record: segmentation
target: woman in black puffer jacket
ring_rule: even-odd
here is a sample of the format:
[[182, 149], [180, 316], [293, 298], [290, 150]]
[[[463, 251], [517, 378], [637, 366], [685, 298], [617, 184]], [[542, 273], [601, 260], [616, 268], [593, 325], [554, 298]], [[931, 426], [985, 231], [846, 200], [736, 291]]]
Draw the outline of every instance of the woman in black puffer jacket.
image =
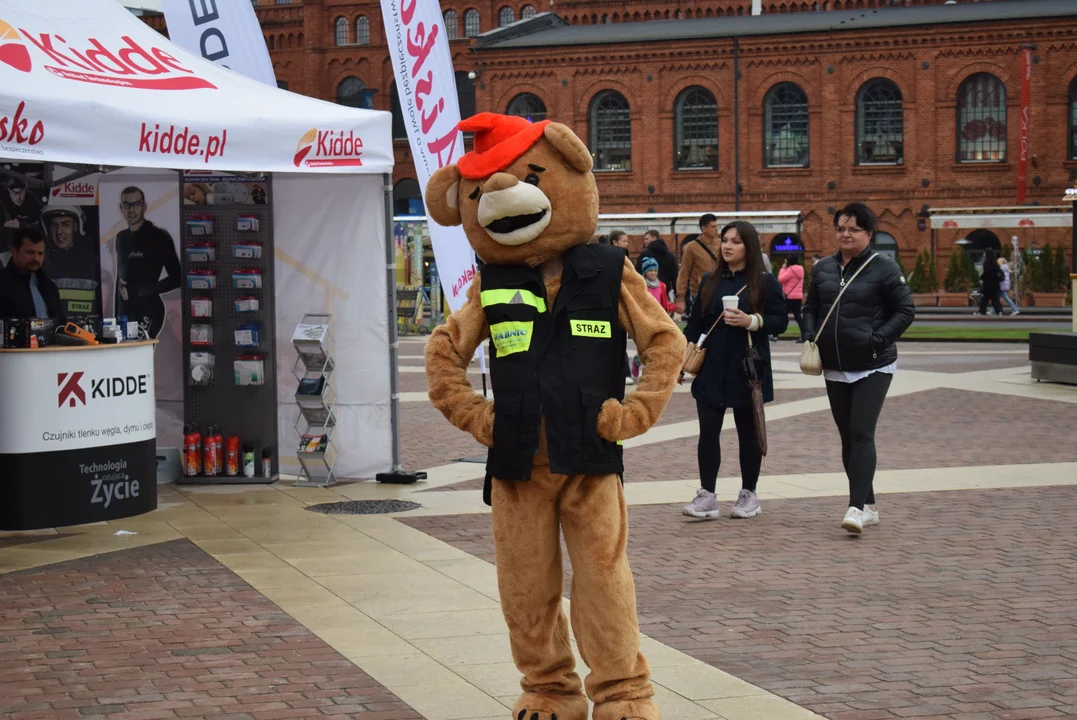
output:
[[[877, 228], [876, 218], [868, 207], [860, 203], [851, 203], [833, 216], [839, 251], [815, 264], [803, 312], [805, 337], [814, 338], [820, 352], [831, 409], [841, 437], [843, 462], [850, 484], [850, 504], [841, 526], [857, 535], [865, 527], [880, 522], [872, 484], [876, 467], [875, 430], [897, 363], [896, 342], [912, 323], [915, 315], [913, 299], [898, 265], [891, 259], [874, 253], [870, 248]], [[825, 319], [837, 302], [829, 321]]]

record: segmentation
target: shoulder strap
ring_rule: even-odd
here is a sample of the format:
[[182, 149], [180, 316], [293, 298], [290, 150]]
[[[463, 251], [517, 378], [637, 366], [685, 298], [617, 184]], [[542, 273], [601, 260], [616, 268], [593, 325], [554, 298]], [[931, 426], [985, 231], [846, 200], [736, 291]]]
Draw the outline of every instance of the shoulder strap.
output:
[[705, 244], [698, 236], [692, 241], [699, 244], [710, 257], [712, 261], [717, 262], [717, 257]]
[[816, 330], [816, 337], [818, 337], [829, 320], [836, 307], [840, 304], [840, 300], [844, 293], [861, 272], [878, 256], [878, 252], [870, 256], [842, 288], [827, 314], [822, 324]]
[[[724, 310], [723, 310], [704, 336], [702, 342], [697, 346], [702, 346], [710, 336], [711, 333], [721, 320], [724, 314]], [[746, 284], [734, 294], [738, 296], [746, 289], [747, 285]], [[705, 308], [700, 308], [700, 312], [705, 312]]]

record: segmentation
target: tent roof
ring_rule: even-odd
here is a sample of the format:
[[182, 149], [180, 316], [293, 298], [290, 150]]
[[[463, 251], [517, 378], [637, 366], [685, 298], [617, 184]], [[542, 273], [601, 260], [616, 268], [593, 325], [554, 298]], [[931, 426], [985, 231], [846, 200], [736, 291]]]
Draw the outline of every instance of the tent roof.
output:
[[351, 108], [298, 95], [263, 84], [216, 65], [171, 43], [113, 0], [0, 0], [0, 159], [71, 164], [212, 170], [338, 173], [383, 173], [392, 171], [391, 115], [386, 112]]

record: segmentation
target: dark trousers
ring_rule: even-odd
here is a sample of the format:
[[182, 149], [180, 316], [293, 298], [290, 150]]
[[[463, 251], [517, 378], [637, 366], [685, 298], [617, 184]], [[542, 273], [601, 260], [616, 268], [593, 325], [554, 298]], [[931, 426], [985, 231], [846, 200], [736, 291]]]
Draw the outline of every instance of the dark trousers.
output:
[[797, 324], [801, 337], [803, 337], [803, 325], [801, 309], [802, 309], [802, 299], [788, 299], [787, 297], [786, 302], [787, 313], [791, 313]]
[[1001, 291], [997, 289], [993, 290], [994, 291], [981, 292], [981, 295], [979, 307], [979, 312], [981, 315], [986, 313], [988, 301], [990, 300], [997, 314], [1002, 316], [1002, 310], [1000, 298]]
[[[707, 404], [697, 401], [700, 430], [697, 449], [698, 460], [702, 487], [711, 492], [715, 492], [717, 478], [721, 464], [721, 450], [720, 439], [726, 408], [715, 408]], [[751, 405], [740, 408], [734, 408], [733, 413], [739, 441], [739, 454], [743, 489], [755, 491], [759, 477], [762, 459], [757, 440]]]
[[862, 510], [865, 505], [875, 504], [873, 481], [877, 463], [875, 440], [875, 430], [892, 378], [890, 373], [876, 372], [857, 382], [851, 383], [826, 381], [826, 386], [833, 416], [841, 437], [843, 464], [849, 481], [850, 491], [850, 505]]

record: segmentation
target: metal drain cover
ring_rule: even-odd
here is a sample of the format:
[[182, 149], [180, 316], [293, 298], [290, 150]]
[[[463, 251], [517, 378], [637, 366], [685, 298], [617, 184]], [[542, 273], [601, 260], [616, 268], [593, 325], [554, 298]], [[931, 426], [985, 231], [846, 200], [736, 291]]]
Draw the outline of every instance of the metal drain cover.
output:
[[331, 515], [339, 514], [348, 515], [385, 514], [414, 510], [422, 506], [417, 502], [399, 500], [365, 500], [363, 501], [348, 501], [328, 503], [307, 506], [306, 510]]

